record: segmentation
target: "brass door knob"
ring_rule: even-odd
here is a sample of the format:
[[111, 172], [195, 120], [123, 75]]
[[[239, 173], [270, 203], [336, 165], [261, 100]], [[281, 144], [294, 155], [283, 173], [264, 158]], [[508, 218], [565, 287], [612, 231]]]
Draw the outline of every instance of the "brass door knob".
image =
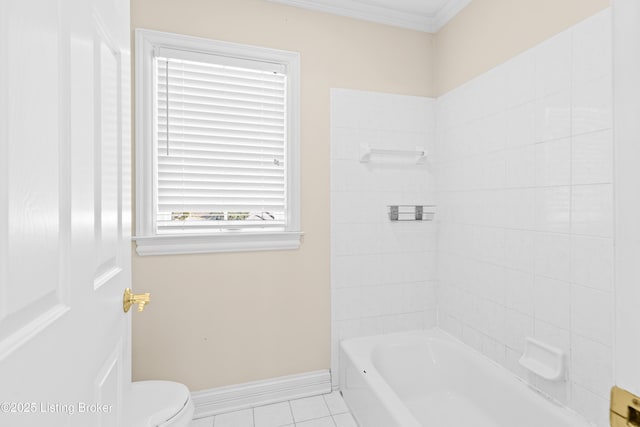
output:
[[130, 310], [131, 306], [137, 304], [138, 306], [138, 312], [142, 312], [146, 304], [150, 303], [150, 293], [138, 294], [133, 294], [130, 288], [126, 288], [124, 292], [123, 303], [123, 309], [126, 314]]

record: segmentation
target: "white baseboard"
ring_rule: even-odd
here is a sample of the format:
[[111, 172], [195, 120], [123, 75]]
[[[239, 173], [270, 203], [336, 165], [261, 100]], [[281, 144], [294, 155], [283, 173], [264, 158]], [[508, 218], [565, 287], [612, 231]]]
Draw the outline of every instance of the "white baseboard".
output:
[[311, 372], [281, 377], [265, 380], [193, 392], [192, 397], [195, 406], [194, 419], [201, 418], [223, 413], [300, 398], [329, 393], [332, 392], [330, 370], [325, 370]]

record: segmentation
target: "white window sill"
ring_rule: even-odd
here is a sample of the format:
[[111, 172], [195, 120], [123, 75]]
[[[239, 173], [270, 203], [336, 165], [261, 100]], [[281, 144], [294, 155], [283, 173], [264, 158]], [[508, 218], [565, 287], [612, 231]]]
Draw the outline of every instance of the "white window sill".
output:
[[300, 248], [303, 232], [289, 232], [235, 233], [231, 232], [213, 235], [184, 235], [150, 236], [137, 236], [132, 238], [136, 243], [136, 253], [141, 256], [189, 254], [230, 252], [288, 250]]

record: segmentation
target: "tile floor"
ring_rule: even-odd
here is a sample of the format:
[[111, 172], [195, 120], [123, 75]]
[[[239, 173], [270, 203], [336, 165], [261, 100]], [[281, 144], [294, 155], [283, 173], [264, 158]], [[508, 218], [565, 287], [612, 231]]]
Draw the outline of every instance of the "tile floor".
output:
[[338, 391], [332, 393], [247, 409], [195, 420], [191, 423], [189, 427], [358, 427]]

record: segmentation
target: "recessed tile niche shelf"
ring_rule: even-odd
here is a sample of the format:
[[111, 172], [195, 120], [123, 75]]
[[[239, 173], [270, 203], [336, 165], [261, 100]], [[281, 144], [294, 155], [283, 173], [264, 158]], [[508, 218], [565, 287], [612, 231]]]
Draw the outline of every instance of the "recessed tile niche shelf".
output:
[[557, 348], [530, 337], [526, 337], [524, 354], [519, 360], [520, 364], [530, 371], [543, 378], [550, 381], [562, 381], [565, 377], [565, 366], [566, 360], [563, 351]]
[[389, 210], [388, 214], [391, 221], [433, 221], [435, 214], [435, 205], [388, 205]]

